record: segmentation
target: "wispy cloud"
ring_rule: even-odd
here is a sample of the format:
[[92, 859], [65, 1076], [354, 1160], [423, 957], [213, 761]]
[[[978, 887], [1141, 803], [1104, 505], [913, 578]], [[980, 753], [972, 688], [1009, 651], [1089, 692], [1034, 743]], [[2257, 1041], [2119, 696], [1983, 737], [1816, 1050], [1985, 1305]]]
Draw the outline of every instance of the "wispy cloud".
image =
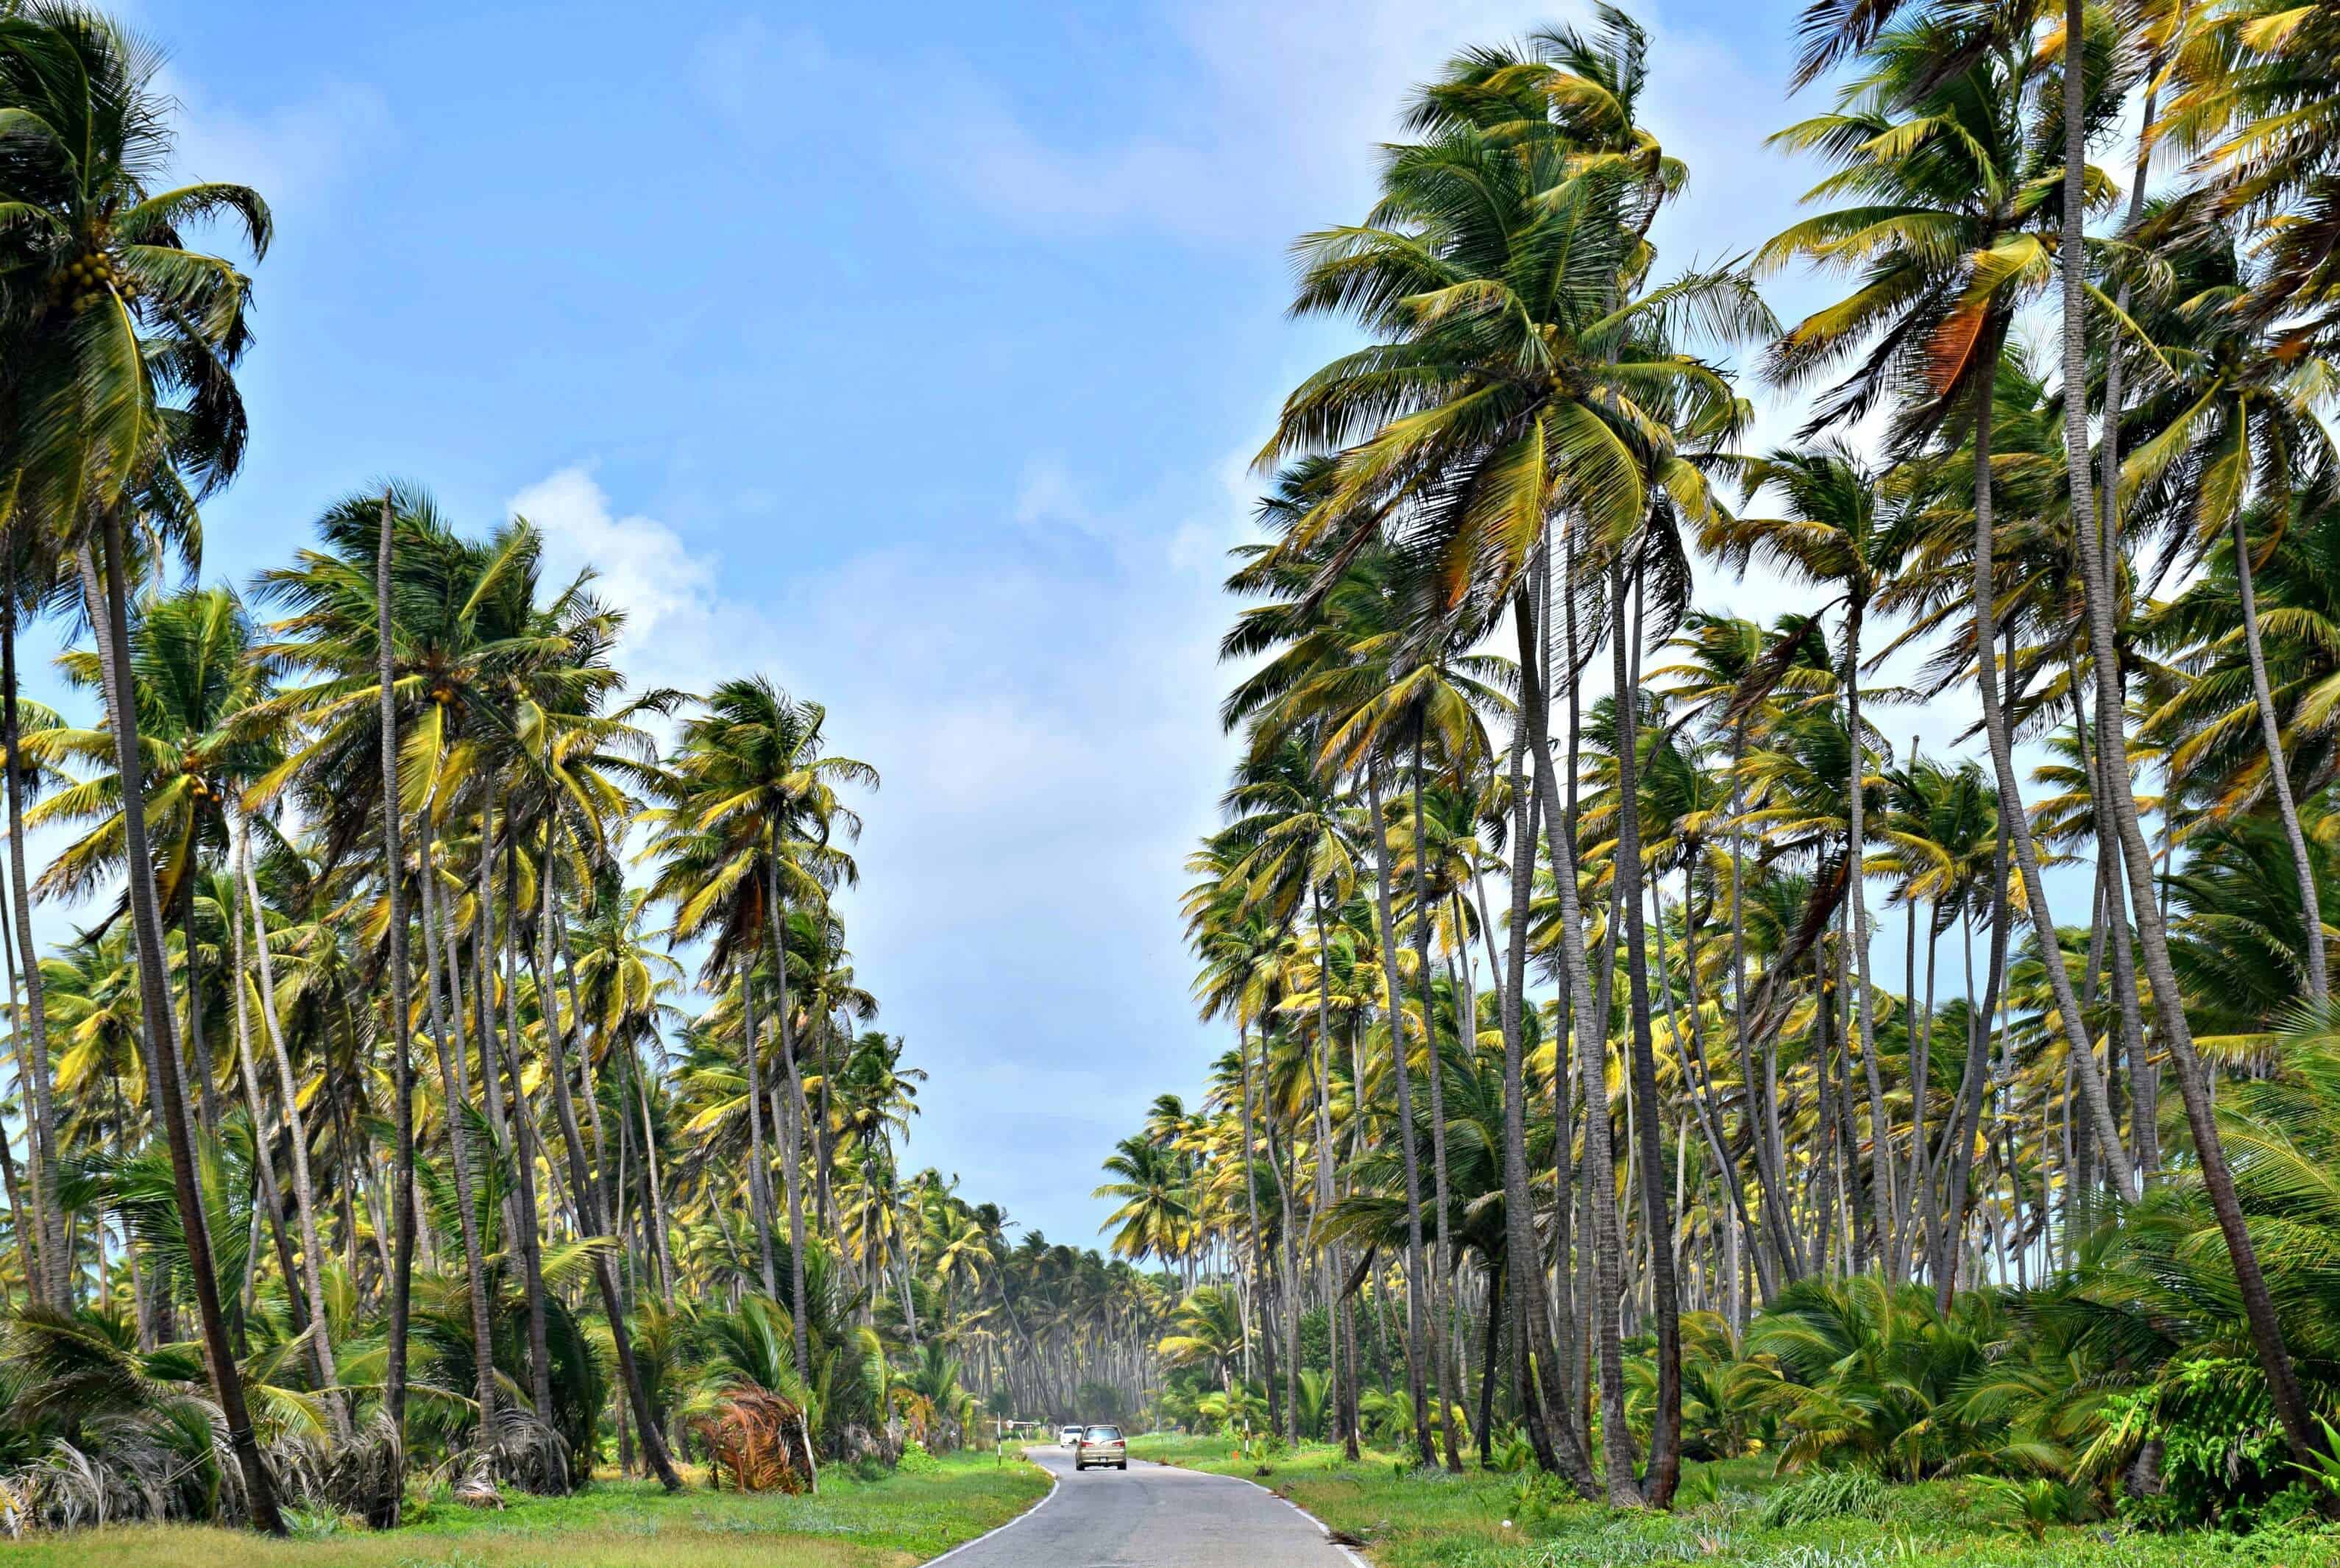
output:
[[[1163, 48], [1131, 62], [1111, 85], [1118, 117], [1103, 134], [1026, 103], [958, 55], [932, 48], [905, 60], [853, 58], [808, 28], [779, 29], [750, 18], [712, 33], [699, 51], [701, 95], [748, 134], [773, 134], [772, 103], [783, 94], [827, 104], [865, 103], [879, 83], [915, 83], [915, 90], [892, 97], [878, 139], [909, 176], [937, 182], [1000, 220], [1039, 233], [1155, 233], [1205, 244], [1280, 244], [1303, 227], [1350, 219], [1369, 195], [1375, 144], [1395, 137], [1405, 94], [1463, 46], [1523, 37], [1534, 27], [1582, 17], [1582, 6], [1491, 0], [1425, 7], [1407, 0], [1299, 0], [1272, 8], [1207, 0], [1150, 16]], [[1647, 106], [1655, 126], [1729, 201], [1742, 240], [1749, 212], [1775, 205], [1790, 178], [1759, 144], [1781, 121], [1780, 84], [1754, 75], [1731, 44], [1647, 13], [1665, 86]], [[1686, 253], [1714, 248], [1687, 235]]]
[[180, 103], [174, 169], [186, 178], [242, 183], [261, 190], [274, 207], [292, 208], [325, 200], [369, 159], [392, 144], [396, 130], [388, 98], [379, 88], [360, 82], [325, 81], [297, 99], [255, 110], [218, 103], [165, 72], [161, 85]]

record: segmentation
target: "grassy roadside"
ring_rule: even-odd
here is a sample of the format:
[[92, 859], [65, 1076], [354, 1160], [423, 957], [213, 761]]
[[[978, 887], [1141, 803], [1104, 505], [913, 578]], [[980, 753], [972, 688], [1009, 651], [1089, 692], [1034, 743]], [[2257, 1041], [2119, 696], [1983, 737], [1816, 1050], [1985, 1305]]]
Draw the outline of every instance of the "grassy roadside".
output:
[[1046, 1494], [1048, 1478], [1029, 1464], [965, 1453], [944, 1459], [934, 1472], [860, 1482], [841, 1470], [826, 1475], [817, 1498], [690, 1490], [669, 1498], [650, 1482], [605, 1482], [570, 1499], [518, 1498], [501, 1513], [483, 1513], [440, 1502], [400, 1531], [332, 1530], [278, 1543], [205, 1525], [124, 1525], [0, 1544], [0, 1568], [738, 1568], [745, 1561], [785, 1563], [790, 1568], [909, 1568], [1010, 1520]]
[[1662, 1568], [1675, 1563], [1729, 1568], [1874, 1568], [1924, 1563], [1971, 1568], [2060, 1568], [2064, 1563], [2120, 1568], [2208, 1568], [2263, 1564], [2272, 1568], [2340, 1568], [2340, 1532], [2278, 1529], [2244, 1536], [2203, 1533], [2156, 1536], [2106, 1523], [2048, 1529], [2037, 1543], [2017, 1524], [2012, 1509], [1978, 1483], [1950, 1481], [1888, 1488], [1870, 1512], [1796, 1523], [1765, 1524], [1764, 1503], [1781, 1485], [1760, 1459], [1691, 1468], [1682, 1505], [1671, 1514], [1624, 1514], [1586, 1504], [1529, 1503], [1518, 1476], [1469, 1471], [1461, 1477], [1396, 1472], [1394, 1455], [1371, 1454], [1353, 1466], [1331, 1446], [1309, 1444], [1270, 1462], [1263, 1477], [1258, 1462], [1234, 1457], [1225, 1439], [1148, 1436], [1131, 1441], [1133, 1456], [1251, 1479], [1273, 1488], [1355, 1542], [1378, 1568]]

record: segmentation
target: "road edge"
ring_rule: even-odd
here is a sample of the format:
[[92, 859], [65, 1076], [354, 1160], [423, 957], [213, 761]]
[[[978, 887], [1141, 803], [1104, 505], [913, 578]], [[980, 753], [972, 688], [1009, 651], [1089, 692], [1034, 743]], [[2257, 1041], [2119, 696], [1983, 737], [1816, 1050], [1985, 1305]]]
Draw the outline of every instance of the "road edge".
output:
[[1294, 1511], [1319, 1530], [1325, 1539], [1356, 1568], [1374, 1568], [1370, 1561], [1344, 1543], [1335, 1539], [1330, 1526], [1324, 1521], [1281, 1493], [1263, 1485], [1251, 1478], [1213, 1471], [1205, 1471], [1159, 1460], [1142, 1460], [1163, 1468], [1177, 1468], [1197, 1474], [1234, 1481], [1261, 1491]]
[[1061, 1487], [1061, 1477], [1020, 1454], [1018, 1463], [1028, 1464], [1049, 1477], [1051, 1484], [1049, 1490], [1036, 1503], [1009, 1520], [923, 1563], [919, 1568], [931, 1568], [971, 1548], [1030, 1519], [1053, 1501]]

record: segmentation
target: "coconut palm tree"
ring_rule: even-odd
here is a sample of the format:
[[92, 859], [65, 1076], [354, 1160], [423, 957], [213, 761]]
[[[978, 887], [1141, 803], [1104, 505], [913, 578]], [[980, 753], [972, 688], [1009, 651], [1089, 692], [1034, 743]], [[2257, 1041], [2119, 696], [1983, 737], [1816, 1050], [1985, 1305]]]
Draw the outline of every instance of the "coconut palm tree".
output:
[[[213, 184], [155, 191], [148, 177], [164, 161], [169, 133], [153, 57], [108, 20], [74, 5], [25, 6], [0, 22], [0, 101], [11, 106], [0, 193], [21, 235], [7, 247], [11, 324], [5, 445], [0, 461], [13, 494], [12, 527], [39, 526], [77, 560], [86, 612], [111, 674], [105, 685], [120, 774], [141, 770], [138, 716], [127, 697], [129, 516], [134, 511], [183, 529], [194, 496], [233, 476], [243, 455], [246, 421], [233, 371], [249, 341], [243, 315], [250, 281], [227, 261], [186, 247], [184, 229], [210, 218], [240, 224], [254, 255], [265, 253], [272, 227], [264, 202], [247, 187]], [[284, 1530], [237, 1371], [202, 1215], [193, 1143], [186, 1124], [163, 944], [164, 926], [140, 790], [125, 790], [124, 835], [148, 1042], [161, 1070], [154, 1075], [187, 1234], [190, 1265], [211, 1378], [235, 1450], [252, 1520], [271, 1534]]]
[[[878, 773], [863, 761], [826, 754], [825, 710], [818, 703], [792, 698], [759, 677], [722, 683], [705, 700], [704, 711], [686, 722], [673, 760], [649, 782], [662, 804], [646, 815], [654, 830], [653, 850], [688, 853], [679, 873], [661, 877], [656, 891], [676, 904], [675, 932], [682, 939], [720, 928], [732, 943], [765, 946], [772, 976], [777, 1034], [792, 1126], [805, 1105], [796, 1047], [799, 1022], [790, 1000], [791, 970], [784, 933], [791, 904], [823, 907], [829, 887], [856, 877], [851, 858], [832, 843], [833, 836], [857, 837], [861, 820], [837, 795], [839, 785], [878, 786]], [[781, 1128], [792, 1266], [801, 1267], [805, 1236], [798, 1161]], [[799, 1320], [796, 1340], [799, 1376], [809, 1375], [809, 1352]], [[791, 1278], [791, 1299], [801, 1300], [802, 1279]], [[740, 918], [760, 918], [750, 928]]]

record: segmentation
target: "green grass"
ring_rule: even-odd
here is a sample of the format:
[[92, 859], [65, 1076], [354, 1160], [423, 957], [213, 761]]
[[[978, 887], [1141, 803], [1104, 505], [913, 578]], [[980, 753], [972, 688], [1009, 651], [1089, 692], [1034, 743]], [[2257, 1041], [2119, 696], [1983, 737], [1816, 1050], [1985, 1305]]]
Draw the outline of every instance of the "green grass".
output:
[[2340, 1568], [2340, 1533], [2328, 1529], [2269, 1531], [2246, 1536], [2200, 1533], [2155, 1536], [2107, 1523], [2052, 1529], [2036, 1544], [2018, 1526], [2009, 1507], [1971, 1482], [1940, 1481], [1887, 1488], [1873, 1514], [1770, 1528], [1761, 1523], [1763, 1497], [1780, 1486], [1762, 1459], [1691, 1466], [1684, 1499], [1702, 1494], [1710, 1477], [1713, 1495], [1668, 1514], [1626, 1513], [1573, 1502], [1522, 1506], [1521, 1476], [1470, 1471], [1461, 1476], [1396, 1470], [1394, 1455], [1373, 1454], [1351, 1465], [1334, 1446], [1309, 1444], [1264, 1463], [1233, 1456], [1226, 1439], [1149, 1436], [1132, 1440], [1132, 1455], [1252, 1479], [1276, 1491], [1357, 1543], [1377, 1568], [1665, 1568], [1692, 1564], [1720, 1568], [1893, 1568], [1946, 1564], [1958, 1568]]
[[818, 1497], [716, 1493], [699, 1487], [668, 1497], [652, 1483], [604, 1481], [577, 1496], [557, 1499], [515, 1497], [502, 1512], [473, 1510], [441, 1501], [426, 1504], [407, 1526], [383, 1533], [318, 1521], [291, 1542], [267, 1541], [242, 1532], [192, 1525], [121, 1525], [0, 1544], [0, 1568], [739, 1568], [748, 1563], [786, 1564], [788, 1568], [908, 1568], [1010, 1520], [1046, 1494], [1048, 1478], [1031, 1464], [964, 1453], [943, 1459], [937, 1472], [861, 1483], [841, 1470], [825, 1473]]

